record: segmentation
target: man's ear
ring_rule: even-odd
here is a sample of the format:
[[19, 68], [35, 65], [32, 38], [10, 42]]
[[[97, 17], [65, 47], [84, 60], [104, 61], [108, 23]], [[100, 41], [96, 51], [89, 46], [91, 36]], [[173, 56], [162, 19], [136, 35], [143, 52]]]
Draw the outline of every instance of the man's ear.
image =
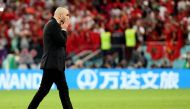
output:
[[59, 18], [60, 21], [61, 19], [61, 15], [57, 18]]
[[61, 22], [64, 23], [65, 23], [65, 17], [62, 17]]

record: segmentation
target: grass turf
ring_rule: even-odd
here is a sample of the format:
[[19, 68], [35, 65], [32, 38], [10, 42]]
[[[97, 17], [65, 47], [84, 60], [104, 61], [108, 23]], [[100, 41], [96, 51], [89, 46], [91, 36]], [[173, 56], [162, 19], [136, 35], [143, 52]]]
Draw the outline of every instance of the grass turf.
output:
[[[180, 90], [182, 89], [178, 90], [72, 90], [71, 89], [70, 94], [74, 109], [190, 109], [190, 89], [186, 89]], [[29, 91], [25, 90], [20, 91], [19, 90], [15, 91], [0, 91], [0, 109], [27, 109], [27, 106], [36, 92], [35, 90]], [[50, 91], [50, 92], [44, 99], [40, 105], [38, 109], [62, 109], [60, 100], [58, 95], [58, 91], [54, 90], [55, 91]]]

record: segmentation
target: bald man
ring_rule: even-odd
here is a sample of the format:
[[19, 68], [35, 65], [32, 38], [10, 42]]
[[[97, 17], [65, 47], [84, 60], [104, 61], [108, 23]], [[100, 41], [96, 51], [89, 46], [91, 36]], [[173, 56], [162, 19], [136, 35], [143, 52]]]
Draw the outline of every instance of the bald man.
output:
[[[43, 99], [48, 93], [53, 83], [55, 83], [59, 92], [59, 96], [61, 100], [63, 108], [66, 109], [73, 109], [72, 105], [70, 100], [68, 87], [67, 85], [64, 71], [65, 71], [66, 48], [67, 35], [66, 31], [69, 24], [69, 12], [66, 8], [60, 7], [58, 7], [55, 11], [53, 16], [47, 23], [44, 28], [44, 32], [43, 35], [44, 39], [43, 41], [44, 45], [44, 49], [43, 54], [41, 61], [41, 69], [43, 69], [43, 74], [41, 83], [39, 89], [34, 97], [28, 107], [28, 109], [37, 109], [38, 106]], [[56, 109], [56, 107], [53, 108]]]

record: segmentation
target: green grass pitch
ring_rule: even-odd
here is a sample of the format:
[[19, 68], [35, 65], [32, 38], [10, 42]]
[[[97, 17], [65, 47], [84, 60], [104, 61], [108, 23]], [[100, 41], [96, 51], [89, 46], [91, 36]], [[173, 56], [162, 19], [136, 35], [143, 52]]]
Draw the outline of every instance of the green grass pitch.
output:
[[[71, 89], [70, 94], [74, 109], [190, 109], [190, 89], [181, 89], [179, 90], [72, 90]], [[27, 106], [36, 92], [36, 90], [29, 91], [27, 90], [22, 91], [18, 90], [16, 91], [0, 91], [0, 109], [27, 109]], [[53, 90], [46, 96], [40, 105], [38, 109], [62, 109], [60, 100], [58, 95], [58, 91], [54, 90]]]

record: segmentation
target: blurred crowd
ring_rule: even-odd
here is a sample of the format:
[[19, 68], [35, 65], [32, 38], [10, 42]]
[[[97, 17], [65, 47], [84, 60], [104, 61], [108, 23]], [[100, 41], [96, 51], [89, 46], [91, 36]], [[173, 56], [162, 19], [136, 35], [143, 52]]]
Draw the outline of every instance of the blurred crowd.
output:
[[[99, 48], [101, 43], [100, 41], [101, 33], [107, 31], [111, 32], [112, 34], [117, 33], [121, 33], [119, 37], [125, 37], [122, 35], [127, 28], [132, 28], [136, 30], [136, 35], [138, 43], [131, 53], [129, 60], [123, 59], [117, 59], [121, 54], [114, 52], [104, 55], [102, 67], [106, 68], [115, 67], [119, 68], [132, 67], [147, 67], [147, 60], [144, 53], [139, 49], [143, 45], [147, 45], [147, 52], [150, 53], [153, 59], [157, 60], [164, 57], [163, 55], [166, 51], [166, 57], [170, 60], [171, 64], [166, 64], [165, 60], [159, 67], [172, 67], [171, 63], [176, 59], [180, 57], [180, 50], [186, 43], [190, 42], [190, 0], [67, 0], [0, 0], [0, 66], [15, 68], [38, 68], [43, 49], [42, 50], [43, 43], [42, 39], [43, 33], [43, 26], [52, 16], [53, 12], [57, 6], [65, 6], [69, 8], [71, 16], [71, 26], [69, 27], [68, 34], [67, 50], [68, 56], [73, 53], [78, 53], [84, 50], [91, 50], [93, 51]], [[189, 67], [190, 61], [186, 61]], [[6, 65], [11, 62], [13, 65]], [[156, 65], [152, 65], [152, 67], [157, 67]], [[96, 65], [91, 66], [96, 68]], [[128, 65], [129, 62], [133, 64]]]

